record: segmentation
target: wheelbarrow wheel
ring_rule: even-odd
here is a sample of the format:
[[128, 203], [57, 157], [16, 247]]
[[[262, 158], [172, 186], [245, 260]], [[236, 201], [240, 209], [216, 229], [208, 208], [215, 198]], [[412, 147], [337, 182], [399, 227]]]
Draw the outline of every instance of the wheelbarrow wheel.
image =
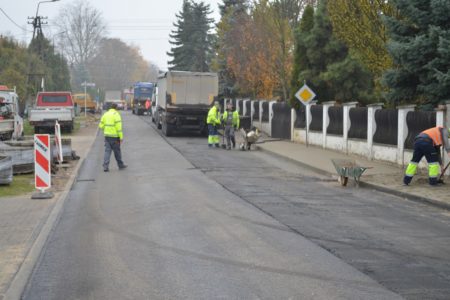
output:
[[348, 177], [346, 177], [342, 175], [340, 177], [339, 175], [338, 181], [342, 186], [346, 186], [348, 182]]

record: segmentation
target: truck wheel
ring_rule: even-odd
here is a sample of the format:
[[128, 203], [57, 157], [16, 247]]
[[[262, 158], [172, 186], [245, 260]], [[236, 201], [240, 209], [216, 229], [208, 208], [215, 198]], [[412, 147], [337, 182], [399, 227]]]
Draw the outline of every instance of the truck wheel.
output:
[[162, 126], [162, 131], [164, 135], [168, 137], [173, 135], [172, 129], [170, 125], [168, 125], [165, 121]]

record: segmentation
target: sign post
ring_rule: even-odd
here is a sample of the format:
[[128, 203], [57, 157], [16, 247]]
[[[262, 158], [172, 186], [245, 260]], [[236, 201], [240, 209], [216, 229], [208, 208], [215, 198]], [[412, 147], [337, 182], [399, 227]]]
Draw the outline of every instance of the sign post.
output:
[[85, 81], [80, 85], [83, 86], [84, 86], [84, 110], [85, 116], [86, 118], [87, 110], [87, 87], [95, 87], [95, 83], [89, 83]]
[[[295, 96], [302, 104], [306, 106], [306, 116], [308, 116], [308, 109], [309, 111], [311, 105], [311, 101], [316, 97], [316, 94], [310, 89], [306, 83], [305, 81], [304, 84], [296, 93]], [[309, 121], [307, 117], [306, 124], [306, 146], [308, 146]]]
[[39, 190], [39, 192], [32, 195], [32, 199], [48, 199], [53, 197], [53, 193], [49, 192], [45, 192], [51, 187], [51, 157], [50, 138], [50, 134], [34, 134], [34, 147], [35, 169], [35, 188]]
[[56, 150], [57, 160], [59, 164], [62, 164], [63, 160], [62, 145], [62, 141], [60, 125], [57, 120], [56, 122], [55, 125], [55, 142]]

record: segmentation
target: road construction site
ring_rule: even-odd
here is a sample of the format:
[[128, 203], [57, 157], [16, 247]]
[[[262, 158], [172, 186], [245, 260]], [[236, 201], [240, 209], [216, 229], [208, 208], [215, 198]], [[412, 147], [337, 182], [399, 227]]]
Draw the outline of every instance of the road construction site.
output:
[[400, 188], [402, 170], [389, 171], [392, 166], [372, 162], [372, 168], [362, 175], [359, 188], [351, 179], [345, 188], [339, 184], [331, 159], [339, 158], [339, 154], [289, 142], [264, 139], [250, 151], [208, 149], [205, 137], [176, 136], [168, 138], [161, 136], [148, 115], [136, 116], [123, 112], [125, 138], [123, 156], [129, 168], [123, 172], [112, 166], [109, 173], [102, 173], [103, 139], [93, 122], [72, 135], [72, 147], [81, 158], [63, 172], [55, 175], [55, 198], [46, 200], [31, 200], [29, 194], [18, 197], [1, 199], [0, 278], [0, 295], [6, 295], [6, 299], [115, 298], [177, 298], [200, 299], [213, 298], [219, 294], [229, 298], [251, 298], [256, 295], [266, 298], [310, 298], [327, 299], [350, 298], [379, 299], [447, 299], [450, 274], [448, 229], [450, 224], [450, 215], [445, 208], [446, 198], [440, 198], [442, 205], [436, 206], [437, 201], [426, 201], [445, 193], [449, 185], [431, 188], [419, 180], [407, 189]]

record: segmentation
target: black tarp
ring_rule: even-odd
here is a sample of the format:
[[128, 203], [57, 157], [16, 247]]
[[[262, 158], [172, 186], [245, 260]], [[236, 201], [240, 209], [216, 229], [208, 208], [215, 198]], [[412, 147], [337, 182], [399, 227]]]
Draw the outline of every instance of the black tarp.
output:
[[353, 107], [355, 108], [350, 108], [349, 114], [350, 120], [350, 127], [348, 135], [349, 138], [358, 139], [363, 139], [367, 140], [368, 113], [368, 111], [367, 107]]
[[259, 101], [255, 101], [253, 104], [254, 110], [253, 116], [253, 120], [258, 121], [259, 121], [259, 109], [260, 103]]
[[269, 120], [269, 103], [266, 101], [265, 100], [262, 104], [262, 110], [263, 108], [262, 117], [262, 122], [268, 122]]
[[328, 108], [329, 124], [327, 128], [327, 134], [339, 135], [342, 136], [343, 134], [343, 110], [342, 106], [332, 106]]
[[305, 128], [306, 126], [306, 107], [303, 105], [301, 105], [296, 111], [297, 116], [294, 124], [294, 128]]
[[378, 143], [390, 145], [397, 145], [398, 121], [398, 109], [380, 109], [375, 112], [376, 130], [373, 139], [374, 143]]
[[243, 128], [248, 130], [251, 129], [251, 118], [248, 116], [241, 116], [240, 119], [240, 128]]
[[275, 103], [273, 106], [272, 130], [271, 135], [274, 138], [287, 139], [291, 139], [291, 108], [285, 101], [280, 103]]
[[404, 147], [407, 149], [414, 149], [414, 140], [417, 135], [421, 132], [432, 127], [436, 126], [436, 111], [415, 111], [413, 112], [408, 112], [406, 119], [408, 130], [408, 135], [405, 141]]
[[251, 115], [251, 101], [249, 100], [250, 101], [246, 101], [245, 104], [246, 111], [245, 116], [246, 116], [250, 117]]
[[322, 131], [323, 123], [323, 106], [321, 105], [313, 105], [310, 107], [311, 111], [311, 118], [312, 118], [310, 126], [310, 131]]

